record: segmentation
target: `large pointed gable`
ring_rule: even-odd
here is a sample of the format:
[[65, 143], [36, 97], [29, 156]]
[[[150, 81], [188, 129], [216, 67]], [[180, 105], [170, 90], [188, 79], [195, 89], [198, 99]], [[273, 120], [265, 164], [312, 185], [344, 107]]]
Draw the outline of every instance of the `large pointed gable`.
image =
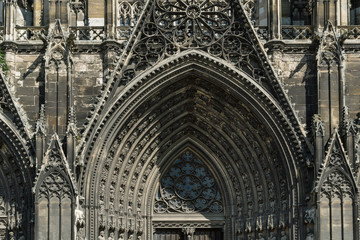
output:
[[210, 55], [224, 60], [234, 67], [243, 71], [269, 91], [279, 102], [283, 92], [281, 85], [277, 79], [261, 44], [242, 6], [239, 1], [224, 0], [220, 1], [199, 1], [195, 2], [187, 1], [159, 1], [148, 1], [145, 5], [144, 10], [114, 70], [109, 77], [110, 86], [120, 86], [128, 84], [133, 79], [147, 69], [172, 56], [189, 49], [195, 49], [205, 52]]
[[[247, 76], [246, 79], [256, 85], [255, 92], [265, 92], [279, 105], [287, 119], [293, 126], [299, 136], [305, 136], [306, 134], [289, 99], [276, 75], [249, 19], [240, 1], [223, 0], [215, 1], [188, 1], [176, 0], [172, 1], [159, 0], [155, 1], [146, 1], [144, 9], [133, 31], [114, 68], [109, 70], [107, 77], [107, 83], [103, 90], [102, 95], [97, 99], [98, 103], [84, 133], [86, 139], [95, 126], [101, 112], [114, 102], [108, 100], [114, 98], [121, 92], [132, 91], [137, 86], [136, 80], [147, 74], [162, 63], [166, 62], [171, 65], [185, 53], [190, 53], [185, 57], [190, 58], [197, 56], [205, 61], [214, 61], [234, 72], [240, 72]], [[298, 142], [304, 142], [307, 140], [303, 139]], [[84, 145], [80, 144], [79, 150]]]

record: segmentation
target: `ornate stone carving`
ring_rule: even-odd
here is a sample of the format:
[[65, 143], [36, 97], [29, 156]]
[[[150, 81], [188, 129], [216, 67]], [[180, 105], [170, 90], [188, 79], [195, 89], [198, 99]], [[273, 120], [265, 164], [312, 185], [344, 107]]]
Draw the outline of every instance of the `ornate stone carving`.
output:
[[159, 188], [154, 207], [155, 213], [178, 212], [183, 212], [187, 213], [196, 212], [207, 212], [218, 213], [223, 212], [223, 205], [219, 190], [216, 181], [206, 166], [191, 152], [187, 151], [180, 156], [171, 166], [168, 171], [163, 177], [160, 182], [160, 188]]
[[311, 208], [306, 210], [305, 209], [305, 214], [304, 219], [305, 217], [305, 223], [310, 224], [310, 223], [314, 223], [316, 209], [315, 208]]
[[52, 172], [44, 179], [42, 184], [39, 189], [40, 198], [45, 197], [43, 198], [49, 199], [53, 197], [56, 197], [60, 199], [60, 200], [66, 198], [71, 198], [72, 194], [71, 192], [71, 188], [69, 184], [64, 178], [62, 174], [58, 172]]
[[[149, 35], [153, 35], [157, 28], [161, 30], [162, 35], [170, 41], [175, 43], [175, 45], [169, 45], [167, 49], [169, 53], [171, 48], [177, 48], [174, 46], [191, 47], [199, 47], [211, 45], [218, 41], [230, 27], [232, 20], [232, 14], [230, 2], [225, 0], [217, 1], [212, 1], [186, 2], [178, 0], [176, 1], [171, 1], [157, 0], [155, 8], [154, 21], [157, 26], [152, 26], [150, 22], [144, 29], [145, 34]], [[213, 52], [221, 51], [221, 47], [218, 45], [213, 45]]]
[[321, 40], [320, 46], [318, 52], [318, 57], [317, 55], [319, 65], [327, 65], [340, 64], [340, 63], [343, 59], [342, 51], [339, 40], [338, 40], [337, 36], [336, 31], [331, 22], [328, 22], [324, 30]]
[[319, 115], [315, 114], [313, 117], [312, 124], [312, 131], [314, 136], [324, 136], [325, 132], [324, 124], [323, 123]]

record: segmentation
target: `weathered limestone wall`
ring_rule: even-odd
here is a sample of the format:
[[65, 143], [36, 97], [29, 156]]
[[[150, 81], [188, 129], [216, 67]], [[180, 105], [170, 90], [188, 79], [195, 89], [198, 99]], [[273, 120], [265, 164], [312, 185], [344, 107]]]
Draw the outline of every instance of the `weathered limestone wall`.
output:
[[[44, 65], [43, 54], [30, 54], [26, 53], [22, 54], [17, 54], [7, 53], [7, 60], [9, 68], [8, 76], [12, 79], [16, 96], [26, 111], [33, 129], [35, 129], [35, 123], [39, 116], [40, 105], [44, 103], [45, 90], [44, 81]], [[100, 95], [101, 87], [103, 83], [103, 61], [100, 53], [92, 54], [81, 53], [73, 55], [73, 68], [72, 73], [73, 87], [77, 118], [79, 128], [83, 125], [91, 109], [94, 105], [96, 96]]]
[[301, 123], [306, 124], [309, 129], [312, 116], [316, 113], [317, 107], [317, 94], [316, 71], [316, 61], [313, 53], [286, 53], [279, 51], [273, 52], [272, 58], [274, 62], [275, 69], [282, 80], [284, 87], [288, 92], [288, 96], [295, 105], [295, 109], [298, 113]]
[[94, 106], [95, 98], [100, 95], [100, 91], [103, 83], [103, 61], [102, 57], [100, 53], [92, 54], [81, 53], [73, 55], [74, 66], [73, 69], [73, 77], [74, 97], [78, 123], [78, 127], [81, 127], [84, 123], [89, 114], [89, 112]]
[[355, 119], [356, 115], [356, 114], [360, 112], [360, 57], [359, 53], [354, 53], [352, 54], [347, 54], [346, 56], [345, 73], [345, 104], [350, 107], [349, 108], [350, 112], [350, 117]]
[[19, 100], [27, 114], [29, 121], [32, 126], [35, 126], [35, 122], [38, 117], [40, 106], [40, 102], [43, 101], [44, 95], [44, 84], [43, 75], [44, 71], [42, 57], [43, 59], [43, 54], [35, 54], [23, 53], [17, 54], [7, 53], [7, 61], [10, 71], [9, 69], [8, 75], [14, 84], [16, 96]]

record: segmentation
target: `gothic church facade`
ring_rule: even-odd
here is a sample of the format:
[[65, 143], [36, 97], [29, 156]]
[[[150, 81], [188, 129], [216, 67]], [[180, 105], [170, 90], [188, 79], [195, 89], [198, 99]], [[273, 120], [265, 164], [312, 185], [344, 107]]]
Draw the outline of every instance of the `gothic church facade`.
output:
[[0, 239], [73, 240], [248, 240], [359, 239], [360, 110], [360, 5], [358, 0], [60, 0], [3, 0], [0, 4]]

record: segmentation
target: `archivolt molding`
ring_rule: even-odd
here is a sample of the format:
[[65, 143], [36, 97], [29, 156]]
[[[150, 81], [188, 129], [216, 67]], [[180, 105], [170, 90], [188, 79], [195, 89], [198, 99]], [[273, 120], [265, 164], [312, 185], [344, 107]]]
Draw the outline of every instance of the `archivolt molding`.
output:
[[[172, 8], [161, 5], [172, 4], [177, 1], [172, 2], [154, 1], [147, 1], [144, 6], [144, 10], [133, 32], [127, 45], [121, 54], [118, 62], [113, 71], [107, 76], [108, 82], [102, 94], [98, 99], [98, 103], [89, 121], [84, 133], [84, 137], [79, 147], [81, 151], [88, 140], [103, 110], [112, 97], [117, 95], [121, 88], [132, 85], [133, 87], [139, 84], [136, 79], [150, 69], [153, 71], [158, 66], [164, 64], [169, 64], [174, 58], [178, 58], [178, 53], [183, 51], [188, 52], [195, 49], [199, 50], [201, 56], [207, 56], [204, 58], [220, 63], [216, 68], [232, 69], [229, 71], [243, 72], [243, 75], [251, 76], [258, 84], [259, 90], [254, 89], [254, 91], [271, 93], [271, 98], [279, 103], [284, 112], [288, 117], [298, 133], [302, 137], [306, 135], [286, 94], [275, 74], [273, 69], [268, 60], [265, 51], [257, 38], [248, 18], [244, 12], [243, 7], [238, 1], [219, 1], [219, 9], [226, 9], [232, 13], [228, 13], [224, 10], [218, 14], [223, 15], [227, 14], [227, 18], [225, 32], [219, 31], [225, 26], [216, 28], [210, 27], [214, 33], [209, 36], [204, 33], [210, 40], [204, 42], [212, 44], [205, 45], [196, 40], [195, 34], [184, 43], [173, 39], [169, 39], [168, 29], [161, 24], [161, 17], [156, 21], [157, 8], [161, 9], [161, 13], [167, 14], [167, 9]], [[203, 11], [199, 9], [199, 16], [195, 17], [192, 22], [201, 21]], [[193, 18], [185, 10], [184, 15], [189, 21]], [[298, 140], [305, 142], [304, 138]], [[193, 42], [199, 43], [194, 45]], [[177, 26], [181, 24], [174, 24]]]
[[[238, 210], [238, 234], [250, 234], [254, 231], [262, 231], [266, 228], [272, 229], [278, 227], [286, 229], [289, 206], [297, 203], [297, 190], [288, 188], [297, 177], [296, 163], [291, 161], [292, 157], [288, 151], [291, 146], [287, 145], [279, 139], [273, 139], [273, 134], [268, 135], [269, 128], [275, 127], [264, 115], [266, 106], [254, 106], [253, 95], [248, 95], [255, 90], [238, 90], [235, 95], [233, 88], [227, 87], [231, 82], [221, 81], [223, 77], [229, 79], [234, 78], [224, 74], [214, 83], [211, 79], [211, 65], [204, 71], [200, 70], [205, 67], [196, 61], [195, 55], [184, 66], [178, 63], [176, 70], [172, 69], [169, 77], [166, 69], [162, 68], [162, 79], [168, 82], [151, 82], [131, 98], [136, 102], [122, 103], [122, 95], [109, 111], [108, 119], [100, 125], [104, 132], [97, 133], [94, 137], [102, 139], [101, 143], [94, 143], [95, 149], [89, 148], [85, 166], [85, 174], [81, 180], [81, 192], [87, 196], [89, 209], [87, 215], [93, 230], [99, 221], [100, 230], [108, 227], [107, 231], [133, 234], [140, 224], [137, 220], [142, 219], [145, 204], [143, 198], [150, 175], [157, 168], [160, 161], [164, 159], [164, 151], [175, 147], [185, 138], [190, 138], [208, 147], [223, 165], [238, 195], [235, 197]], [[182, 72], [181, 78], [189, 79], [182, 80], [175, 76], [178, 72]], [[243, 94], [240, 98], [243, 102], [239, 101], [237, 94]], [[95, 238], [96, 229], [90, 236]], [[259, 123], [258, 118], [266, 122]], [[94, 160], [88, 156], [97, 156]], [[285, 136], [284, 132], [277, 136]], [[160, 85], [155, 88], [152, 84]], [[245, 211], [250, 215], [244, 216]], [[260, 109], [265, 110], [260, 114]], [[251, 111], [255, 111], [256, 117]]]
[[[32, 173], [29, 166], [30, 158], [25, 150], [25, 146], [20, 142], [21, 137], [16, 135], [3, 119], [0, 122], [0, 180], [3, 194], [5, 195], [0, 196], [0, 205], [4, 204], [5, 218], [0, 217], [0, 237], [4, 237], [5, 232], [14, 236], [21, 237], [23, 234], [28, 235], [32, 229], [26, 224], [32, 218], [32, 205], [28, 203], [32, 202], [31, 188], [32, 178]], [[5, 116], [0, 116], [2, 118]]]
[[[140, 88], [145, 85], [151, 85], [146, 90], [137, 95], [137, 98], [154, 91], [162, 85], [177, 79], [183, 75], [194, 72], [198, 75], [203, 75], [210, 79], [214, 79], [214, 75], [222, 85], [232, 91], [238, 91], [235, 93], [254, 99], [248, 102], [249, 105], [256, 105], [260, 104], [262, 106], [254, 106], [254, 109], [261, 108], [266, 105], [265, 112], [271, 109], [273, 118], [280, 118], [282, 123], [289, 126], [284, 128], [293, 136], [289, 141], [293, 142], [293, 146], [297, 146], [297, 152], [300, 159], [302, 158], [303, 146], [307, 143], [295, 116], [287, 113], [259, 84], [240, 71], [228, 65], [222, 60], [212, 57], [205, 53], [195, 50], [191, 50], [181, 53], [169, 59], [144, 72], [135, 79], [129, 85], [124, 88], [120, 88], [120, 92], [111, 101], [103, 102], [103, 106], [101, 106], [102, 114], [95, 112], [93, 118], [90, 122], [78, 147], [78, 156], [82, 159], [86, 159], [85, 153], [90, 144], [86, 144], [92, 139], [95, 140], [94, 136], [100, 135], [101, 128], [97, 126], [105, 126], [107, 121], [111, 116], [122, 104], [127, 103], [125, 109], [126, 113], [130, 106], [136, 105], [136, 103], [127, 99]], [[152, 79], [159, 79], [152, 83], [147, 83]], [[290, 105], [285, 109], [291, 110]], [[263, 115], [262, 111], [259, 115]], [[258, 116], [262, 118], [265, 116]], [[108, 129], [112, 131], [115, 129]], [[125, 112], [121, 115], [124, 116]], [[106, 116], [102, 118], [98, 117]]]

